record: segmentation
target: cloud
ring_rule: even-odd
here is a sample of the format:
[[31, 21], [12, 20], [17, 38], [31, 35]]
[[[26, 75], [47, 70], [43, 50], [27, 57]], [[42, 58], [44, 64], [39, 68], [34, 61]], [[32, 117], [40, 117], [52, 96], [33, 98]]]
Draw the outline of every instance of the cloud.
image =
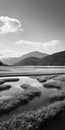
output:
[[6, 53], [12, 53], [14, 51], [12, 50], [4, 50], [1, 52]]
[[0, 19], [0, 34], [13, 33], [18, 31], [22, 31], [24, 30], [20, 27], [22, 26], [20, 21], [14, 18], [12, 18], [5, 16], [1, 16]]
[[20, 40], [14, 43], [14, 44], [18, 46], [21, 46], [19, 47], [23, 50], [21, 51], [25, 50], [24, 51], [28, 50], [29, 52], [32, 51], [38, 51], [51, 54], [57, 52], [60, 48], [61, 43], [60, 45], [61, 41], [59, 40], [51, 40], [46, 42], [42, 42], [28, 41], [24, 40]]
[[15, 42], [16, 45], [20, 45], [24, 44], [31, 45], [37, 47], [41, 46], [42, 43], [40, 42], [36, 42], [23, 40], [22, 40]]
[[[10, 57], [19, 57], [23, 54], [19, 52], [21, 51], [18, 52], [14, 50], [9, 50], [8, 49], [0, 51], [0, 55], [1, 57], [5, 58]], [[1, 55], [2, 55], [3, 56], [1, 56]]]
[[4, 50], [0, 52], [4, 54], [4, 55], [11, 54], [15, 51], [12, 50]]
[[58, 40], [54, 40], [46, 42], [42, 43], [44, 42], [35, 42], [23, 40], [21, 40], [14, 43], [17, 45], [20, 45], [24, 44], [31, 45], [37, 47], [43, 47], [44, 49], [48, 48], [47, 49], [50, 47], [54, 47], [61, 42]]
[[9, 50], [8, 49], [0, 51], [1, 53], [1, 55], [2, 53], [4, 57], [8, 57], [13, 56], [15, 52], [13, 50]]
[[45, 49], [49, 49], [47, 48], [53, 47], [53, 48], [57, 46], [60, 42], [60, 40], [54, 40], [50, 41], [43, 43], [43, 48]]
[[[61, 41], [59, 40], [53, 40], [46, 42], [35, 42], [23, 40], [20, 40], [16, 42], [13, 44], [17, 45], [17, 51], [16, 50], [16, 45], [14, 50], [14, 47], [12, 51], [12, 49], [8, 49], [0, 51], [2, 55], [3, 53], [4, 57], [18, 57], [29, 52], [34, 51], [38, 51], [51, 54], [57, 52], [58, 50], [59, 48], [60, 50], [60, 45]], [[20, 47], [19, 49], [18, 47], [19, 45]]]

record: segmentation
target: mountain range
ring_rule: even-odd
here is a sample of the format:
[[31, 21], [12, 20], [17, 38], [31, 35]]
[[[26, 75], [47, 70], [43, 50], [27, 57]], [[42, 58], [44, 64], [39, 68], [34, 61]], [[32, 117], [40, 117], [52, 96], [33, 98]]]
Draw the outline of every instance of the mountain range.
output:
[[61, 52], [55, 53], [51, 55], [43, 55], [45, 56], [40, 58], [38, 57], [29, 57], [25, 58], [19, 62], [14, 65], [20, 66], [23, 65], [27, 66], [25, 65], [29, 66], [27, 65], [31, 65], [34, 66], [32, 65], [45, 66], [64, 66], [65, 64], [65, 51], [63, 51]]
[[52, 66], [50, 65], [55, 66], [64, 66], [65, 64], [65, 51], [58, 52], [50, 55], [43, 53], [41, 53], [37, 51], [33, 52], [31, 52], [20, 57], [6, 58], [4, 60], [3, 58], [1, 63], [0, 61], [0, 65], [4, 65], [5, 64], [9, 65], [22, 66]]
[[60, 51], [62, 52], [55, 53], [51, 55], [49, 55], [45, 57], [40, 59], [39, 61], [39, 65], [52, 65], [57, 66], [55, 65], [60, 66], [64, 66], [65, 64], [65, 51]]
[[[2, 61], [3, 63], [9, 65], [13, 65], [23, 61], [24, 62], [24, 61], [29, 59], [29, 58], [33, 60], [33, 63], [30, 65], [35, 64], [37, 63], [35, 62], [39, 59], [44, 57], [48, 55], [48, 54], [43, 53], [36, 51], [32, 52], [31, 52], [24, 55], [20, 57], [16, 57], [8, 58], [3, 58]], [[24, 63], [22, 64], [24, 65]], [[27, 61], [30, 62], [28, 64], [31, 62]]]

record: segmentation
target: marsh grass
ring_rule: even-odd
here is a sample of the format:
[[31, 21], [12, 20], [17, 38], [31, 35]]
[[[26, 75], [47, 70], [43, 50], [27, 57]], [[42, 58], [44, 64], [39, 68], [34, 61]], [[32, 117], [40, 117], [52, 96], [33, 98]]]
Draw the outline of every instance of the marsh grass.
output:
[[[39, 108], [38, 110], [34, 111], [24, 112], [19, 114], [15, 116], [13, 116], [7, 121], [3, 121], [5, 122], [0, 123], [0, 130], [42, 130], [42, 128], [45, 129], [46, 125], [53, 122], [62, 115], [65, 111], [65, 93], [62, 89], [65, 85], [64, 80], [65, 82], [65, 79], [61, 80], [58, 78], [53, 77], [55, 78], [47, 80], [46, 80], [44, 84], [43, 84], [45, 88], [57, 89], [61, 89], [59, 90], [58, 90], [53, 93], [46, 98], [45, 99], [46, 102], [48, 102], [48, 105], [45, 107]], [[0, 103], [0, 115], [5, 114], [3, 113], [7, 113], [14, 109], [16, 109], [20, 105], [24, 105], [30, 101], [32, 99], [37, 96], [41, 96], [39, 95], [41, 94], [39, 89], [31, 86], [32, 85], [24, 84], [23, 85], [19, 86], [25, 90], [21, 93], [17, 93], [10, 98], [6, 100], [1, 100]]]
[[24, 85], [19, 86], [24, 89], [29, 89], [27, 88], [32, 87], [28, 84], [22, 84]]
[[8, 82], [15, 82], [19, 81], [19, 78], [9, 78], [5, 79], [0, 79], [0, 85], [5, 83]]
[[37, 88], [30, 86], [26, 85], [28, 86], [28, 89], [24, 89], [24, 91], [19, 92], [12, 94], [14, 95], [9, 96], [9, 98], [6, 98], [2, 99], [1, 97], [0, 104], [0, 115], [4, 115], [2, 114], [7, 113], [15, 109], [21, 105], [24, 105], [28, 103], [29, 101], [38, 96], [40, 96], [41, 93], [40, 90], [37, 89]]
[[25, 96], [20, 93], [18, 94], [17, 94], [13, 96], [9, 97], [11, 98], [5, 99], [0, 101], [0, 116], [5, 114], [6, 113], [7, 113], [15, 109], [21, 105], [24, 105], [29, 102], [29, 98]]
[[57, 89], [61, 89], [65, 86], [65, 82], [64, 84], [63, 82], [59, 80], [55, 80], [51, 79], [52, 80], [49, 80], [43, 84], [45, 88], [47, 88], [54, 89], [52, 88]]
[[56, 75], [49, 75], [45, 76], [38, 76], [36, 79], [41, 83], [45, 82], [50, 79], [54, 79], [52, 78], [56, 77]]
[[57, 92], [52, 94], [47, 98], [46, 99], [47, 102], [51, 103], [59, 101], [65, 100], [65, 92], [63, 91], [59, 91], [61, 92]]
[[27, 84], [23, 84], [22, 86], [21, 84], [21, 89], [22, 87], [25, 91], [24, 90], [24, 94], [30, 98], [31, 99], [32, 99], [37, 96], [40, 96], [41, 93], [39, 89], [35, 87], [30, 86], [32, 85]]
[[61, 75], [53, 78], [55, 80], [59, 80], [63, 82], [65, 82], [65, 75]]
[[0, 85], [0, 91], [2, 91], [10, 89], [12, 86], [10, 85], [4, 84], [6, 85]]
[[65, 108], [65, 100], [63, 101], [57, 102], [49, 105], [46, 107], [44, 107], [36, 111], [24, 112], [16, 116], [14, 116], [10, 119], [9, 120], [4, 122], [0, 124], [0, 130], [42, 130], [42, 128], [44, 129], [46, 125], [57, 119], [63, 112], [64, 114]]

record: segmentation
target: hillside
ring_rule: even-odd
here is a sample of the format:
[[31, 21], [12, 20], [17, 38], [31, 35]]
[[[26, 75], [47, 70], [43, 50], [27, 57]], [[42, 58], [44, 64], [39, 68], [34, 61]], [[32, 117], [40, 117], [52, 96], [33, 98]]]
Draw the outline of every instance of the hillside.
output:
[[45, 57], [40, 59], [39, 64], [40, 65], [55, 65], [53, 66], [58, 65], [62, 65], [60, 66], [65, 65], [65, 51], [61, 51], [63, 52], [59, 52]]
[[4, 66], [4, 65], [0, 60], [0, 66]]
[[2, 59], [3, 63], [10, 65], [15, 65], [19, 66], [23, 65], [27, 66], [25, 65], [30, 66], [38, 65], [42, 66], [40, 65], [45, 66], [45, 65], [50, 66], [50, 65], [55, 66], [55, 65], [58, 66], [64, 66], [65, 64], [65, 51], [60, 52], [56, 53], [55, 53], [51, 55], [48, 55], [44, 53], [36, 52], [32, 52], [17, 58], [16, 57], [7, 59], [6, 58], [4, 62]]
[[3, 56], [4, 55], [0, 53], [0, 66], [4, 66], [5, 65], [1, 60], [1, 59]]
[[22, 65], [23, 67], [23, 65], [27, 66], [31, 66], [38, 65], [39, 58], [33, 57], [30, 57], [26, 58], [19, 62], [14, 65], [21, 66]]
[[[31, 52], [24, 55], [20, 57], [7, 58], [2, 59], [3, 63], [9, 65], [13, 65], [19, 62], [21, 63], [21, 61], [26, 59], [27, 58], [31, 58], [32, 57], [37, 58], [41, 58], [47, 56], [48, 54], [43, 53], [36, 51], [32, 52]], [[35, 62], [35, 59], [34, 60]]]
[[32, 66], [35, 65], [41, 65], [39, 66], [43, 65], [44, 67], [45, 65], [49, 66], [47, 65], [51, 66], [49, 65], [56, 66], [54, 65], [61, 66], [65, 65], [65, 51], [63, 51], [61, 52], [55, 53], [51, 55], [46, 56], [42, 58], [33, 57], [29, 57], [22, 60], [16, 64], [14, 64], [19, 66], [20, 64], [20, 66], [23, 65], [28, 65], [26, 66], [30, 65]]

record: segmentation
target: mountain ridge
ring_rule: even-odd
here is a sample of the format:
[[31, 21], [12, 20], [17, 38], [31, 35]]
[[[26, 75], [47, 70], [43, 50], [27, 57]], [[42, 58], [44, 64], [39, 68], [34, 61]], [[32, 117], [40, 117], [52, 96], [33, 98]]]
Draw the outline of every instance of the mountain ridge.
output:
[[58, 65], [56, 66], [61, 65], [65, 65], [65, 51], [60, 51], [62, 52], [58, 52], [51, 55], [46, 56], [46, 57], [40, 59], [39, 64], [40, 65]]
[[60, 51], [62, 52], [53, 53], [55, 54], [48, 55], [42, 58], [36, 58], [36, 61], [34, 57], [32, 57], [26, 58], [14, 65], [22, 66], [20, 65], [26, 65], [24, 66], [28, 65], [27, 66], [29, 65], [34, 66], [32, 65], [45, 66], [52, 66], [50, 65], [55, 66], [61, 66], [59, 65], [64, 66], [65, 64], [65, 51]]
[[[18, 58], [18, 62], [13, 64], [13, 65], [18, 66], [23, 66], [21, 65], [26, 66], [65, 66], [65, 51], [60, 51], [62, 52], [53, 53], [55, 54], [48, 55], [44, 53], [36, 52], [32, 52], [27, 54], [22, 57], [20, 57]], [[13, 59], [15, 59], [14, 57]], [[17, 58], [16, 59], [17, 61]]]
[[39, 52], [37, 51], [33, 51], [31, 52], [26, 54], [19, 57], [8, 58], [2, 59], [3, 63], [8, 65], [12, 65], [16, 64], [21, 61], [25, 59], [26, 58], [30, 57], [41, 58], [47, 56], [49, 54]]

